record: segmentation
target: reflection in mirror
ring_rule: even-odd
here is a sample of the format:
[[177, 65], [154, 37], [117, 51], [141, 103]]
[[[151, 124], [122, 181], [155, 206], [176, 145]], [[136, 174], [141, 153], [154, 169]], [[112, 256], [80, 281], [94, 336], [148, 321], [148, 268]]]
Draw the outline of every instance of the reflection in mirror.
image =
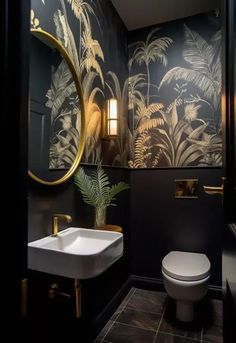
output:
[[78, 79], [72, 63], [64, 49], [54, 37], [43, 31], [39, 30], [32, 30], [31, 41], [30, 80], [30, 99], [28, 155], [29, 161], [29, 174], [36, 180], [42, 183], [49, 184], [57, 184], [62, 182], [70, 177], [78, 165], [81, 158], [84, 146], [84, 107], [82, 93]]

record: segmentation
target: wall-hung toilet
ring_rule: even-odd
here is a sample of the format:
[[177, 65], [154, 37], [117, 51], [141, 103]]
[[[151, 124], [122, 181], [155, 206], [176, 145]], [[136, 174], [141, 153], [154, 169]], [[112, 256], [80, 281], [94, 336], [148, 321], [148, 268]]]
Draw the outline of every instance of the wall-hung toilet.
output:
[[208, 288], [208, 282], [210, 275], [210, 262], [206, 255], [198, 253], [194, 253], [177, 251], [171, 251], [162, 259], [162, 274], [165, 288], [170, 297], [176, 300], [176, 316], [178, 320], [188, 322], [194, 320], [194, 303], [202, 299], [206, 295]]

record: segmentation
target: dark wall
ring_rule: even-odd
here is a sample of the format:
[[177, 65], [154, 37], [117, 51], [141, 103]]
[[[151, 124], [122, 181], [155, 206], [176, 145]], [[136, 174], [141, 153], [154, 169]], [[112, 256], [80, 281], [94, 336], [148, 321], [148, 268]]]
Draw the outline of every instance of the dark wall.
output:
[[2, 231], [2, 241], [7, 248], [4, 253], [6, 263], [4, 263], [7, 279], [3, 286], [4, 298], [4, 303], [2, 310], [4, 314], [2, 325], [4, 334], [7, 335], [6, 341], [11, 342], [15, 340], [16, 333], [19, 340], [25, 340], [25, 322], [22, 317], [25, 315], [24, 307], [25, 303], [22, 295], [23, 285], [22, 280], [26, 278], [27, 272], [27, 256], [26, 252], [27, 236], [27, 124], [28, 102], [29, 36], [29, 23], [30, 1], [14, 3], [5, 0], [0, 3], [0, 19], [1, 53], [0, 59], [2, 68], [1, 77], [1, 81], [4, 86], [1, 93], [2, 120], [1, 124], [3, 139], [8, 142], [11, 135], [11, 141], [14, 146], [14, 153], [12, 149], [4, 149], [2, 157], [7, 168], [2, 169], [2, 180], [5, 180], [7, 187], [3, 187], [2, 194], [5, 200], [2, 207], [2, 212], [4, 215], [2, 218], [2, 227], [7, 228]]
[[235, 330], [236, 306], [236, 276], [235, 272], [236, 258], [236, 227], [234, 223], [229, 225], [225, 225], [223, 233], [223, 256], [222, 260], [223, 268], [223, 275], [222, 279], [223, 287], [223, 311], [224, 343], [234, 343], [236, 339]]
[[[53, 338], [55, 334], [53, 327], [52, 322], [60, 326], [60, 322], [67, 321], [67, 325], [62, 324], [64, 329], [57, 333], [57, 339], [61, 342], [63, 335], [66, 334], [66, 330], [70, 330], [71, 338], [77, 337], [84, 343], [83, 338], [85, 334], [89, 337], [88, 327], [104, 309], [117, 293], [128, 278], [130, 274], [130, 234], [129, 227], [130, 203], [129, 199], [130, 191], [127, 190], [117, 195], [115, 207], [110, 206], [107, 210], [107, 223], [110, 224], [120, 225], [123, 229], [124, 239], [124, 253], [122, 257], [103, 274], [90, 280], [81, 280], [82, 288], [82, 315], [81, 320], [76, 321], [74, 317], [74, 304], [71, 300], [59, 299], [53, 303], [48, 298], [48, 290], [51, 284], [57, 282], [64, 292], [72, 292], [73, 288], [73, 280], [66, 279], [51, 275], [29, 271], [30, 315], [30, 324], [29, 343], [33, 339], [35, 330], [38, 330], [38, 326], [39, 320], [47, 329], [49, 336]], [[80, 192], [76, 188], [72, 179], [64, 184], [54, 187], [43, 186], [31, 180], [29, 190], [29, 212], [28, 237], [29, 241], [35, 240], [51, 234], [51, 218], [54, 213], [61, 213], [70, 214], [74, 220], [68, 225], [89, 228], [93, 227], [94, 219], [94, 208], [83, 203]], [[112, 184], [122, 181], [129, 183], [129, 169], [109, 167], [104, 167]], [[92, 166], [85, 166], [85, 173], [90, 172], [96, 167]], [[61, 230], [69, 226], [61, 221], [59, 229]], [[42, 341], [43, 337], [39, 334], [37, 343]]]
[[[222, 170], [217, 168], [209, 169], [189, 169], [158, 169], [152, 170], [148, 169], [132, 170], [130, 178], [132, 191], [131, 194], [131, 227], [132, 273], [137, 275], [155, 278], [162, 278], [161, 271], [161, 262], [163, 258], [169, 251], [174, 250], [188, 251], [205, 253], [208, 256], [212, 266], [210, 284], [221, 286], [221, 247], [222, 211], [221, 196], [210, 196], [204, 193], [202, 185], [216, 185], [221, 184], [221, 180]], [[199, 199], [175, 199], [175, 186], [174, 179], [196, 178], [199, 179]]]

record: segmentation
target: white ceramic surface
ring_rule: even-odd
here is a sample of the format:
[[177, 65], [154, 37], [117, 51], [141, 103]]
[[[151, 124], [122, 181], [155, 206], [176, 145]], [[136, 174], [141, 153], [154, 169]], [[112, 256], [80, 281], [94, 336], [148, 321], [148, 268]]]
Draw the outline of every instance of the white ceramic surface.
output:
[[97, 276], [106, 270], [117, 260], [123, 255], [123, 234], [121, 233], [108, 231], [70, 227], [60, 232], [56, 237], [50, 236], [28, 243], [28, 268], [34, 270], [76, 279], [89, 279]]
[[162, 262], [162, 268], [165, 273], [166, 274], [178, 280], [192, 281], [201, 280], [209, 275], [211, 265], [209, 260], [205, 254], [188, 252], [176, 251], [172, 251], [167, 254], [164, 258]]
[[208, 284], [210, 276], [210, 262], [206, 255], [197, 253], [179, 252], [173, 251], [166, 255], [162, 261], [162, 274], [165, 288], [170, 297], [176, 300], [176, 316], [179, 321], [189, 322], [194, 320], [194, 303], [201, 300], [206, 295], [208, 288]]

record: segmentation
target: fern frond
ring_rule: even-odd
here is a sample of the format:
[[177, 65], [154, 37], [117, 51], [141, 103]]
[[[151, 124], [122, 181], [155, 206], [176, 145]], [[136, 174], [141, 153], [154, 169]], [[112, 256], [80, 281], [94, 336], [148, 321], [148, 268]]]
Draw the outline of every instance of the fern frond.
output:
[[144, 118], [148, 118], [152, 115], [151, 114], [155, 113], [159, 111], [163, 108], [163, 104], [161, 103], [153, 103], [146, 107], [146, 104], [142, 101], [138, 101], [137, 104], [138, 108], [136, 112], [136, 115], [139, 119]]
[[147, 130], [147, 131], [157, 127], [157, 126], [161, 126], [164, 125], [164, 120], [161, 118], [156, 118], [152, 119], [149, 119], [145, 121], [145, 122], [138, 126], [137, 131], [139, 134], [146, 130]]
[[115, 185], [113, 185], [110, 189], [109, 194], [109, 198], [110, 202], [113, 200], [115, 200], [115, 196], [120, 192], [124, 190], [129, 189], [130, 187], [127, 183], [123, 182], [120, 182]]
[[90, 205], [95, 207], [99, 205], [98, 204], [96, 193], [96, 190], [92, 181], [91, 182], [91, 177], [87, 175], [82, 167], [80, 167], [74, 176], [74, 182], [79, 189], [82, 194], [82, 195], [84, 202]]
[[120, 192], [124, 190], [129, 188], [129, 185], [123, 182], [119, 182], [111, 187], [109, 187], [110, 182], [109, 181], [108, 176], [101, 166], [101, 162], [98, 162], [97, 169], [91, 172], [90, 176], [86, 175], [83, 168], [81, 166], [77, 171], [74, 176], [74, 182], [81, 192], [83, 197], [84, 202], [95, 207], [104, 208], [110, 205], [112, 200], [115, 200], [115, 196]]
[[134, 156], [134, 167], [147, 167], [146, 161], [150, 155], [150, 151], [151, 147], [149, 144], [150, 144], [151, 137], [152, 136], [148, 135], [147, 131], [145, 131], [139, 135], [138, 136], [136, 139], [135, 143]]
[[100, 207], [104, 207], [108, 205], [109, 201], [109, 180], [107, 175], [103, 169], [102, 168], [100, 163], [99, 163], [96, 170], [91, 172], [91, 181], [96, 192]]

